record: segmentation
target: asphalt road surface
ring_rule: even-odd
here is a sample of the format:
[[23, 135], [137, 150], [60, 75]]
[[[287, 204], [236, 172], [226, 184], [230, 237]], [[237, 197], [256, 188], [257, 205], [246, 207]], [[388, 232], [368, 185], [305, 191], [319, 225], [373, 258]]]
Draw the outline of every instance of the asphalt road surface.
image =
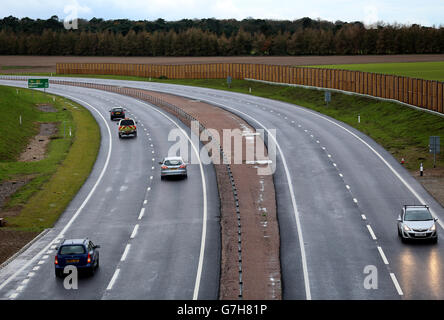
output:
[[[77, 79], [81, 81], [136, 87], [175, 94], [212, 103], [237, 114], [258, 129], [276, 129], [276, 135], [268, 134], [268, 143], [277, 142], [276, 172], [274, 176], [281, 240], [281, 262], [284, 299], [444, 299], [444, 261], [443, 244], [417, 243], [402, 244], [397, 235], [396, 220], [403, 204], [428, 204], [435, 216], [439, 218], [438, 233], [443, 234], [444, 210], [402, 166], [387, 152], [368, 137], [343, 123], [304, 108], [289, 104], [244, 94], [225, 92], [210, 89], [153, 83], [90, 79]], [[369, 276], [372, 276], [372, 286], [366, 286], [369, 282]], [[68, 77], [69, 81], [78, 81]]]
[[[165, 156], [175, 141], [168, 141], [168, 135], [172, 129], [182, 128], [187, 135], [191, 132], [179, 121], [163, 111], [131, 98], [90, 89], [53, 85], [48, 92], [63, 95], [83, 105], [91, 111], [100, 126], [102, 139], [100, 152], [92, 174], [51, 231], [0, 272], [0, 297], [6, 299], [217, 299], [219, 287], [220, 243], [219, 218], [219, 200], [214, 169], [212, 165], [189, 164], [187, 179], [161, 180], [159, 161]], [[80, 277], [77, 290], [66, 290], [61, 279], [56, 279], [54, 273], [54, 248], [61, 238], [79, 238], [88, 237], [96, 244], [100, 245], [100, 268], [93, 277]], [[108, 110], [116, 105], [127, 108], [127, 113], [138, 122], [138, 138], [119, 139], [117, 132], [118, 121], [111, 122]]]

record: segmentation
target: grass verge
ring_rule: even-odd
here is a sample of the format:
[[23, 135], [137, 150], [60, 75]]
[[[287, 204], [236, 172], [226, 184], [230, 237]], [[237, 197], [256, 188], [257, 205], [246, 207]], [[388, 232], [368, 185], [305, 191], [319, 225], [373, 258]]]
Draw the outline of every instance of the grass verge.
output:
[[[52, 226], [86, 180], [95, 162], [100, 144], [100, 131], [97, 123], [89, 111], [80, 105], [61, 97], [21, 88], [0, 87], [0, 112], [9, 117], [5, 123], [9, 129], [1, 132], [2, 136], [0, 144], [0, 182], [23, 176], [31, 176], [32, 180], [14, 193], [3, 207], [1, 211], [9, 211], [13, 208], [18, 214], [6, 217], [7, 227], [1, 229], [39, 232]], [[38, 122], [54, 122], [58, 124], [58, 134], [53, 136], [48, 147], [46, 158], [40, 161], [28, 162], [20, 162], [16, 160], [29, 141], [38, 131]], [[35, 104], [49, 104], [58, 110], [56, 112], [47, 113], [38, 110]], [[22, 125], [19, 124], [18, 114], [22, 114]], [[71, 127], [71, 136], [68, 135]]]
[[431, 80], [444, 81], [444, 61], [439, 62], [421, 62], [399, 63], [379, 63], [357, 64], [331, 65], [323, 65], [311, 66], [313, 67], [333, 69], [342, 69], [347, 70], [368, 72], [404, 76]]

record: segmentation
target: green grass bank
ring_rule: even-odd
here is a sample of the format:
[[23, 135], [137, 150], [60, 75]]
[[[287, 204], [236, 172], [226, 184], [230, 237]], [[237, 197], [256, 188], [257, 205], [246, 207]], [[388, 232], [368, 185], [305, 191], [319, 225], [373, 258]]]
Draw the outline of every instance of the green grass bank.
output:
[[318, 65], [313, 67], [333, 69], [340, 69], [356, 71], [368, 72], [386, 74], [431, 80], [444, 81], [444, 60], [439, 62], [421, 62], [399, 63], [380, 63], [358, 64], [329, 65]]
[[[83, 107], [62, 97], [26, 89], [0, 86], [0, 111], [3, 115], [0, 121], [0, 183], [12, 180], [25, 178], [28, 182], [9, 197], [1, 209], [0, 216], [10, 211], [16, 214], [3, 216], [7, 222], [5, 230], [14, 230], [38, 232], [52, 226], [81, 187], [88, 176], [95, 162], [100, 145], [100, 131], [97, 123], [91, 113]], [[26, 148], [29, 142], [39, 131], [40, 123], [55, 123], [58, 131], [50, 137], [50, 141], [46, 151], [46, 156], [43, 160], [23, 162], [18, 160], [20, 155]], [[55, 107], [56, 112], [47, 112], [41, 111], [35, 106], [45, 104]], [[68, 134], [71, 127], [71, 136]]]

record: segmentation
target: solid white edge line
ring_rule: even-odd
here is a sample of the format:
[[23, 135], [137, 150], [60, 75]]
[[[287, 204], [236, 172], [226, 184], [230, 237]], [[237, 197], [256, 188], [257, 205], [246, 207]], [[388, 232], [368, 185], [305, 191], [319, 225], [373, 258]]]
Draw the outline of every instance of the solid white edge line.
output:
[[381, 247], [379, 246], [377, 246], [377, 248], [384, 263], [384, 264], [388, 265], [389, 263]]
[[107, 290], [111, 290], [115, 282], [119, 275], [120, 271], [120, 270], [121, 269], [117, 268], [114, 273], [106, 289]]
[[73, 216], [58, 235], [47, 245], [39, 252], [35, 255], [26, 263], [0, 285], [0, 290], [1, 290], [14, 279], [14, 278], [35, 261], [46, 251], [52, 246], [55, 240], [65, 233], [75, 220], [86, 205], [95, 191], [103, 176], [108, 166], [111, 154], [112, 148], [112, 142], [111, 131], [109, 126], [106, 120], [98, 110], [90, 104], [80, 99], [64, 94], [54, 93], [60, 95], [67, 97], [72, 100], [76, 100], [82, 103], [87, 105], [95, 111], [101, 117], [107, 128], [109, 136], [109, 147], [107, 157], [105, 163], [101, 172], [96, 182], [81, 205], [77, 210]]
[[402, 296], [403, 294], [403, 292], [396, 277], [394, 273], [390, 273], [390, 276], [393, 282], [398, 293], [398, 294]]

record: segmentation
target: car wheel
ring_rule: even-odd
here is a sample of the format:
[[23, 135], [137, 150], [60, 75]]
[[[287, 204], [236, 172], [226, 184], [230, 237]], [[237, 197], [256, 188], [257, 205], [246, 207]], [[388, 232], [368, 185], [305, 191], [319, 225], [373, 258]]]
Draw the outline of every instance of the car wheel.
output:
[[408, 240], [401, 235], [401, 241], [402, 243], [406, 243], [407, 241]]
[[432, 243], [435, 244], [439, 243], [438, 242], [438, 237], [437, 237], [433, 239], [432, 238]]
[[98, 269], [99, 267], [99, 259], [97, 259], [96, 267], [94, 268]]
[[55, 276], [58, 278], [62, 278], [63, 275], [62, 272], [64, 270], [60, 269], [55, 269]]

